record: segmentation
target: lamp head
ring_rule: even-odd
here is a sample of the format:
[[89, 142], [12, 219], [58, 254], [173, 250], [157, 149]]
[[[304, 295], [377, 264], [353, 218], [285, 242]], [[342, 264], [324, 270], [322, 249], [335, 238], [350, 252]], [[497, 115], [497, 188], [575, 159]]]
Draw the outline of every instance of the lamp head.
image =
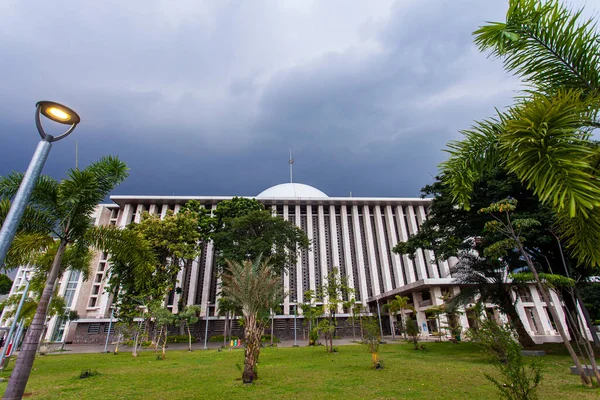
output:
[[[81, 121], [80, 117], [75, 111], [68, 107], [58, 103], [50, 101], [39, 101], [36, 105], [36, 125], [39, 133], [43, 140], [50, 142], [55, 142], [69, 135]], [[46, 133], [41, 123], [40, 114], [55, 122], [66, 125], [71, 125], [66, 132], [60, 135], [55, 137]]]
[[75, 125], [80, 122], [80, 118], [78, 114], [70, 108], [55, 102], [47, 101], [41, 101], [36, 104], [40, 109], [41, 114], [53, 121], [59, 123], [69, 125]]

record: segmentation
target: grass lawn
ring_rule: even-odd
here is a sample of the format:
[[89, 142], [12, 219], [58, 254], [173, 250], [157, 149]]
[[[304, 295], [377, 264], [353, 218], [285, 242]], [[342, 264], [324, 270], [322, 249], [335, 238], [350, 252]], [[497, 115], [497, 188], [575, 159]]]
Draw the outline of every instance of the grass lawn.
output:
[[[324, 347], [308, 348], [267, 348], [262, 350], [258, 371], [260, 379], [253, 385], [247, 387], [240, 382], [241, 373], [236, 365], [243, 366], [243, 350], [223, 351], [169, 351], [166, 360], [157, 360], [153, 352], [144, 350], [138, 358], [133, 358], [130, 353], [110, 354], [66, 354], [37, 357], [26, 392], [36, 399], [193, 399], [415, 399], [497, 399], [495, 388], [483, 376], [483, 372], [494, 373], [494, 368], [482, 359], [472, 344], [426, 343], [428, 351], [414, 351], [410, 345], [398, 342], [381, 346], [381, 358], [385, 369], [377, 371], [370, 367], [370, 356], [362, 346], [339, 346], [339, 354], [326, 354]], [[540, 399], [599, 399], [600, 391], [583, 388], [579, 383], [579, 377], [569, 373], [569, 357], [561, 354], [543, 356], [545, 372], [540, 394]], [[100, 372], [95, 376], [79, 380], [80, 371], [88, 368]], [[7, 385], [4, 381], [0, 386], [2, 393]], [[11, 371], [10, 367], [2, 376], [8, 376]]]

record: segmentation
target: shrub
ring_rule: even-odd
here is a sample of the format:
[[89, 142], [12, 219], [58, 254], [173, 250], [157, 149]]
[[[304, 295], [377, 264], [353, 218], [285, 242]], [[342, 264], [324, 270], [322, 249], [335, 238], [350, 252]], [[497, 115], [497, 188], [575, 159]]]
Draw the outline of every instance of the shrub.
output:
[[[266, 343], [264, 342], [269, 342], [270, 344], [271, 339], [271, 335], [269, 334], [265, 334], [261, 336], [261, 342]], [[275, 336], [273, 336], [273, 342], [276, 343], [280, 343], [280, 339], [279, 339]]]
[[[143, 342], [138, 342], [138, 345], [141, 345], [141, 347], [150, 347], [154, 344], [150, 341], [141, 341]], [[134, 345], [134, 341], [132, 340], [130, 340], [125, 343], [128, 346], [133, 347]]]
[[[167, 336], [167, 343], [188, 343], [189, 339], [188, 335], [169, 335], [171, 336]], [[197, 340], [193, 335], [191, 339], [192, 342], [196, 342]]]
[[83, 370], [82, 370], [79, 376], [79, 379], [84, 379], [100, 374], [96, 371], [92, 371], [91, 369], [85, 369]]
[[486, 320], [478, 331], [472, 334], [472, 340], [481, 348], [485, 355], [495, 366], [499, 370], [502, 382], [498, 379], [486, 373], [486, 378], [492, 382], [501, 393], [503, 398], [511, 400], [534, 400], [538, 398], [537, 389], [542, 379], [542, 367], [541, 360], [537, 358], [532, 358], [530, 363], [526, 364], [521, 352], [521, 347], [515, 338], [515, 334], [510, 328], [499, 325], [494, 321]]
[[[223, 342], [224, 340], [224, 335], [214, 335], [216, 336], [212, 336], [209, 338], [209, 342]], [[232, 335], [230, 339], [228, 335], [228, 340], [236, 340], [240, 339], [238, 337], [234, 335], [233, 337]]]
[[413, 343], [415, 350], [419, 350], [419, 344], [418, 344], [421, 333], [417, 321], [408, 319], [406, 322], [406, 333], [409, 338], [409, 342]]

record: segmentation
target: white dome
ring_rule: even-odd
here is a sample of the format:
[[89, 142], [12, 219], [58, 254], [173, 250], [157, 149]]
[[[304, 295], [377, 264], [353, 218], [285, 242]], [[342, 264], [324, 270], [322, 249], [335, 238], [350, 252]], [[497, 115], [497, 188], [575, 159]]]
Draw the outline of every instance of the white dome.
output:
[[270, 187], [259, 194], [256, 198], [324, 198], [328, 197], [325, 193], [311, 186], [299, 183], [286, 183]]

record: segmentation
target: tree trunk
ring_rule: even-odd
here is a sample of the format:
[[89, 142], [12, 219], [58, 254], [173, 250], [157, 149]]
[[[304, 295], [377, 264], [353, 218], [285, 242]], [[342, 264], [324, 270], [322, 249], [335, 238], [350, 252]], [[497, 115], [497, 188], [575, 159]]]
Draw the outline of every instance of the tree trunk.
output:
[[188, 322], [187, 324], [188, 338], [189, 342], [189, 346], [188, 351], [191, 352], [192, 352], [192, 340], [190, 327]]
[[257, 332], [258, 328], [256, 319], [256, 315], [244, 315], [245, 319], [245, 334], [246, 344], [245, 353], [244, 370], [242, 376], [243, 383], [251, 383], [257, 378], [256, 365], [260, 351], [260, 332]]
[[273, 343], [274, 327], [274, 318], [272, 310], [271, 311], [271, 328], [270, 343], [271, 347], [273, 347]]
[[163, 341], [162, 352], [162, 358], [163, 360], [166, 359], [166, 346], [168, 334], [168, 327], [165, 327], [164, 337]]
[[227, 341], [228, 331], [229, 325], [228, 327], [229, 319], [229, 310], [227, 310], [225, 316], [224, 331], [223, 335], [224, 337], [223, 347], [226, 348], [227, 346]]
[[507, 299], [503, 304], [503, 308], [507, 315], [510, 323], [515, 330], [517, 334], [517, 338], [521, 346], [525, 348], [531, 348], [535, 346], [535, 343], [526, 329], [511, 299]]
[[392, 315], [392, 313], [389, 314], [390, 318], [390, 323], [392, 336], [392, 340], [395, 340], [395, 326], [394, 322], [395, 316]]
[[353, 341], [356, 341], [355, 328], [355, 321], [354, 312], [352, 312], [352, 319], [351, 317], [352, 325]]
[[3, 397], [6, 400], [15, 400], [22, 399], [32, 367], [39, 342], [46, 318], [49, 303], [54, 291], [55, 284], [60, 273], [62, 260], [67, 244], [66, 240], [61, 240], [50, 271], [49, 273], [32, 322], [27, 332]]
[[588, 328], [592, 337], [595, 347], [600, 349], [600, 341], [598, 337], [598, 333], [596, 332], [595, 327], [592, 322], [589, 312], [582, 299], [579, 293], [579, 290], [575, 286], [574, 291], [575, 296], [584, 316], [585, 321]]
[[550, 296], [543, 285], [535, 267], [528, 253], [524, 249], [520, 239], [516, 237], [517, 244], [521, 253], [524, 257], [532, 274], [533, 274], [537, 284], [537, 287], [543, 299], [547, 306], [547, 308], [555, 322], [556, 327], [562, 339], [564, 344], [573, 360], [576, 368], [580, 376], [582, 383], [589, 386], [591, 383], [579, 359], [570, 343], [561, 321], [556, 310], [555, 305], [552, 304]]

